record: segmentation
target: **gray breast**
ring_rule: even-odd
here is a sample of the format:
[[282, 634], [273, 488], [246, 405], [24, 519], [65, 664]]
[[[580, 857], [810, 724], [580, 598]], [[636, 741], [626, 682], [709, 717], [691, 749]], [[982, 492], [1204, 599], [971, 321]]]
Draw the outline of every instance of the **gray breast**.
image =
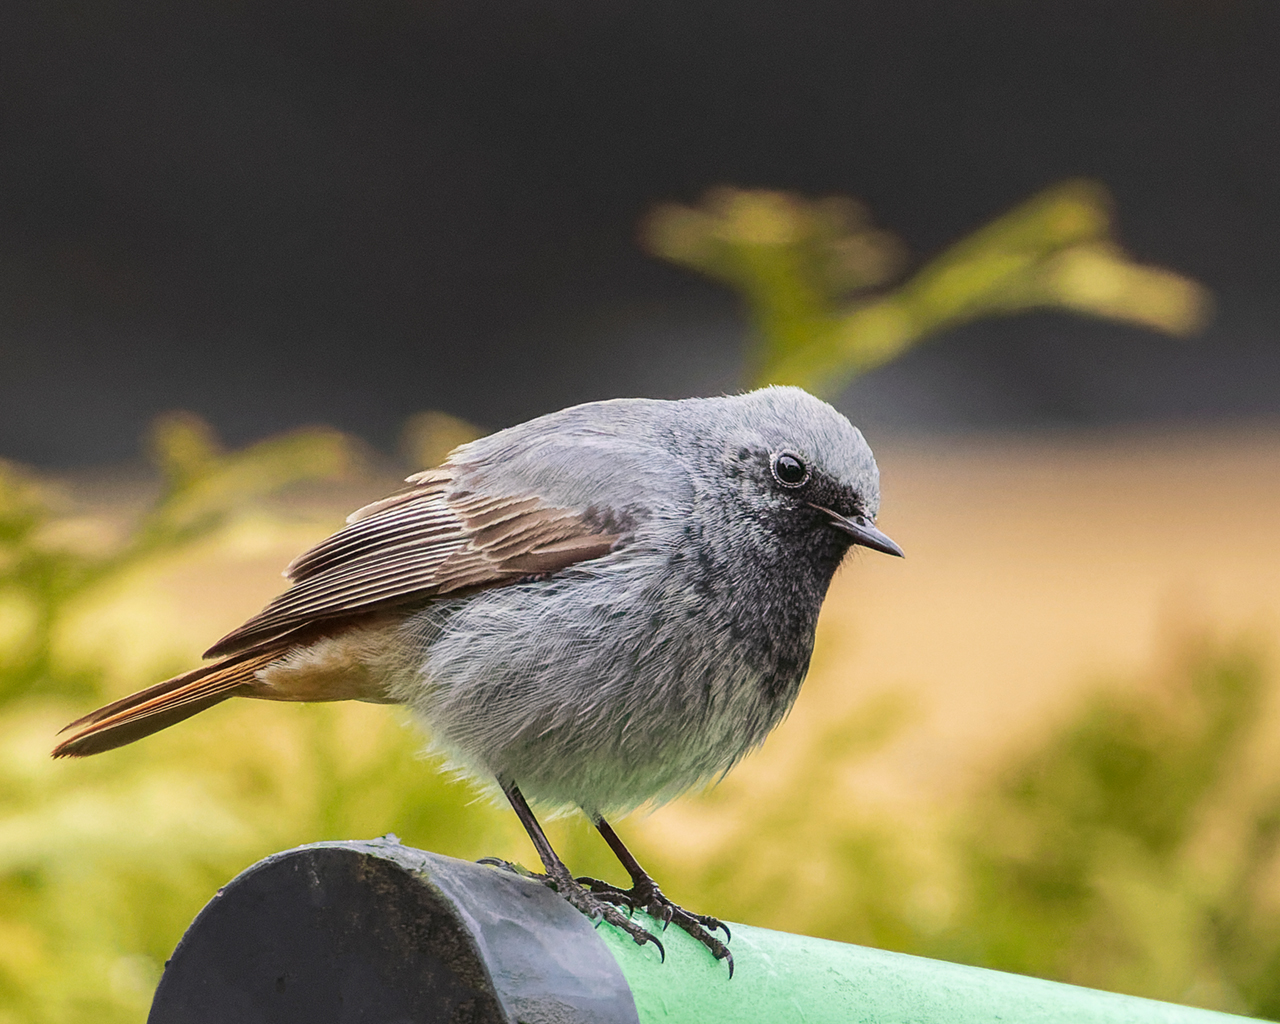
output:
[[483, 779], [495, 775], [514, 780], [531, 799], [603, 812], [626, 811], [648, 801], [661, 802], [723, 773], [764, 738], [785, 713], [801, 681], [813, 640], [811, 624], [798, 644], [787, 644], [786, 666], [779, 666], [769, 623], [751, 621], [727, 577], [704, 559], [691, 562], [679, 546], [636, 546], [546, 580], [523, 583], [431, 606], [407, 624], [421, 652], [421, 669], [401, 682], [397, 696], [423, 716], [435, 745], [457, 766]]

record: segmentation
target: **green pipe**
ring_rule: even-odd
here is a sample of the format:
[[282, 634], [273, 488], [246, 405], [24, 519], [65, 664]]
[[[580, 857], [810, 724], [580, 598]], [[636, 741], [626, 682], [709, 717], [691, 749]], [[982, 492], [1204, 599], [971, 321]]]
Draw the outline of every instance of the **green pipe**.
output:
[[725, 963], [714, 961], [705, 948], [674, 926], [661, 935], [666, 952], [664, 963], [653, 946], [638, 947], [630, 937], [606, 925], [596, 929], [617, 961], [631, 989], [641, 1023], [683, 1021], [716, 1024], [974, 1024], [1207, 1024], [1245, 1021], [1242, 1017], [1022, 976], [731, 923], [735, 973], [730, 980]]
[[335, 1024], [353, 1021], [404, 1022], [465, 1021], [469, 1024], [643, 1024], [681, 1020], [709, 1024], [1138, 1024], [1226, 1024], [1240, 1017], [736, 924], [731, 925], [735, 974], [675, 926], [662, 934], [666, 957], [608, 925], [596, 926], [549, 888], [521, 875], [405, 847], [390, 836], [371, 841], [321, 843], [286, 851], [259, 862], [225, 885], [194, 920], [168, 962], [152, 1005], [149, 1024]]

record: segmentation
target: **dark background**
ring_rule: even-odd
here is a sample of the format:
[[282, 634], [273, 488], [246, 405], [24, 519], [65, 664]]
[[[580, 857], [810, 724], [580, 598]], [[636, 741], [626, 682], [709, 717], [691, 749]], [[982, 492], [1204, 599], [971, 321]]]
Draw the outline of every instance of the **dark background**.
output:
[[56, 467], [130, 458], [156, 411], [193, 408], [236, 443], [304, 422], [331, 422], [389, 448], [405, 415], [434, 406], [495, 428], [575, 401], [626, 394], [676, 396], [734, 388], [744, 326], [732, 294], [643, 255], [634, 244], [636, 221], [655, 200], [693, 200], [717, 182], [860, 195], [920, 260], [1047, 184], [1075, 174], [1100, 178], [1116, 195], [1120, 236], [1136, 258], [1192, 274], [1216, 292], [1215, 324], [1190, 344], [1103, 322], [1046, 314], [975, 325], [944, 337], [856, 384], [839, 403], [869, 429], [928, 430], [1256, 417], [1280, 415], [1280, 231], [1280, 5], [1271, 0], [895, 0], [798, 3], [794, 0], [351, 0], [347, 2], [197, 3], [72, 1], [5, 5], [0, 16], [0, 454]]

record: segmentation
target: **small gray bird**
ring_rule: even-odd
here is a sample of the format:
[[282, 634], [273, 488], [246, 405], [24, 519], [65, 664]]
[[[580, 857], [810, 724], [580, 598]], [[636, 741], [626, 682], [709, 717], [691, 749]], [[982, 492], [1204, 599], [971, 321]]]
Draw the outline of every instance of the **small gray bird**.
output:
[[[711, 933], [724, 925], [671, 904], [622, 843], [605, 818], [664, 801], [722, 776], [762, 741], [790, 710], [807, 671], [819, 611], [836, 568], [853, 544], [900, 556], [901, 548], [873, 526], [879, 503], [878, 468], [860, 432], [833, 408], [797, 388], [772, 387], [733, 397], [663, 401], [632, 399], [589, 403], [553, 413], [461, 446], [438, 468], [408, 477], [409, 488], [352, 513], [345, 527], [298, 558], [285, 571], [293, 586], [205, 653], [213, 662], [102, 707], [68, 726], [54, 757], [90, 755], [132, 742], [233, 697], [291, 701], [357, 700], [406, 705], [415, 711], [452, 765], [504, 793], [527, 830], [546, 870], [545, 881], [584, 913], [623, 928], [639, 943], [659, 940], [618, 908], [639, 909], [687, 931], [733, 967], [727, 946]], [[581, 808], [633, 879], [630, 890], [572, 876], [548, 842], [525, 797], [551, 809]]]

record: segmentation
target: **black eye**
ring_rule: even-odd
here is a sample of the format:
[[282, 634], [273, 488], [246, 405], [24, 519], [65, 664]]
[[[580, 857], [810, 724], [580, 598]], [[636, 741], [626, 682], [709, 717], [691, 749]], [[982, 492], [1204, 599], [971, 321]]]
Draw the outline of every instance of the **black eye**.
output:
[[804, 461], [794, 454], [789, 452], [783, 452], [776, 455], [772, 462], [772, 472], [778, 483], [786, 487], [798, 487], [805, 483], [809, 476], [809, 471]]

